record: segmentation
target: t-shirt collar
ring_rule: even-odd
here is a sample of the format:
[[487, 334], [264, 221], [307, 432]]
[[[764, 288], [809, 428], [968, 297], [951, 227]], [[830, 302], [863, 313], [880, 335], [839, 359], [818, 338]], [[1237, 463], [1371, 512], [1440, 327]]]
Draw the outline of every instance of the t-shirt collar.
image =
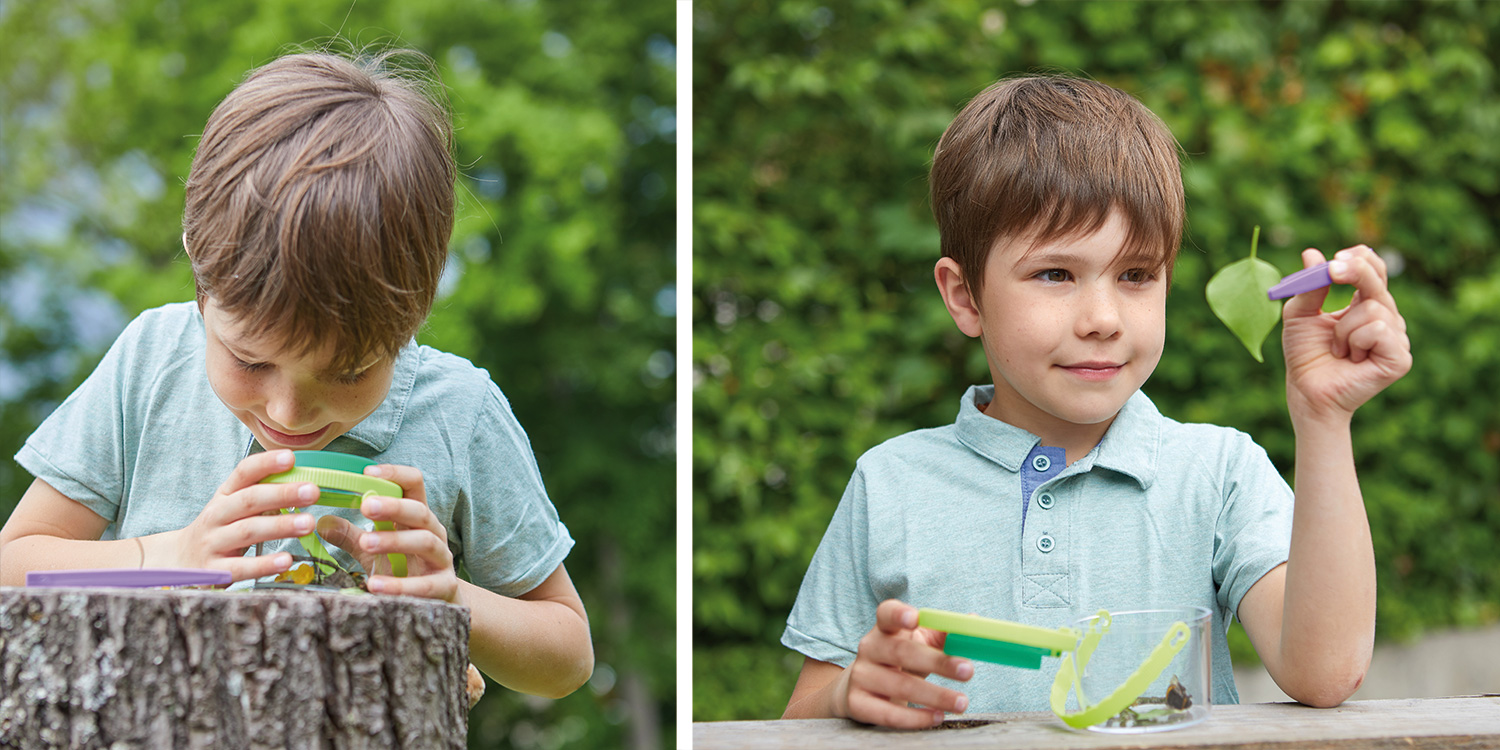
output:
[[[1144, 489], [1153, 484], [1157, 469], [1161, 415], [1147, 396], [1138, 390], [1125, 403], [1098, 446], [1068, 469], [1081, 472], [1096, 468], [1108, 469], [1131, 477]], [[979, 410], [978, 405], [990, 402], [994, 395], [994, 386], [970, 386], [962, 397], [955, 425], [958, 439], [966, 446], [1012, 472], [1017, 472], [1028, 455], [1040, 442], [1040, 438], [1030, 432], [988, 416]]]

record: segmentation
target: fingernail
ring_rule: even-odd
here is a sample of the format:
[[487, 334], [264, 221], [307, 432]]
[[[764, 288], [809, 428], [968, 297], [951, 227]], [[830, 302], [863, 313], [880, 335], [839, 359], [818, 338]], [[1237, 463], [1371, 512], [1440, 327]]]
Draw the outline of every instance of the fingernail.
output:
[[942, 724], [944, 720], [944, 715], [942, 711], [934, 711], [932, 719], [933, 719], [932, 724], [934, 726], [938, 726]]
[[378, 465], [374, 466], [366, 467], [364, 471], [366, 475], [379, 477], [380, 476], [384, 476], [386, 472], [384, 468]]
[[908, 629], [917, 627], [918, 621], [917, 613], [912, 611], [907, 611], [902, 613], [900, 620], [901, 626]]
[[276, 556], [275, 561], [275, 565], [279, 568], [286, 569], [290, 567], [292, 563], [292, 559], [291, 554], [283, 553]]
[[370, 551], [377, 551], [382, 545], [381, 539], [373, 534], [369, 534], [364, 539], [364, 547]]
[[380, 513], [383, 509], [384, 502], [376, 498], [370, 498], [364, 502], [363, 510], [367, 515]]
[[1348, 264], [1341, 260], [1335, 260], [1329, 263], [1329, 270], [1332, 275], [1343, 275], [1348, 269]]
[[966, 696], [960, 695], [954, 703], [955, 708], [954, 709], [956, 713], [962, 713], [966, 711], [968, 704], [968, 700]]
[[378, 593], [386, 589], [386, 585], [382, 580], [371, 578], [366, 581], [367, 590], [373, 593]]
[[275, 457], [275, 461], [278, 466], [287, 467], [293, 463], [294, 456], [291, 450], [280, 450]]
[[974, 666], [969, 662], [965, 661], [958, 664], [955, 670], [958, 679], [963, 680], [970, 679], [974, 673]]
[[298, 516], [295, 522], [295, 527], [300, 531], [304, 533], [311, 531], [316, 522], [312, 516], [304, 514]]
[[316, 500], [319, 494], [318, 486], [311, 484], [304, 484], [298, 488], [297, 495], [300, 500], [307, 501], [311, 501]]

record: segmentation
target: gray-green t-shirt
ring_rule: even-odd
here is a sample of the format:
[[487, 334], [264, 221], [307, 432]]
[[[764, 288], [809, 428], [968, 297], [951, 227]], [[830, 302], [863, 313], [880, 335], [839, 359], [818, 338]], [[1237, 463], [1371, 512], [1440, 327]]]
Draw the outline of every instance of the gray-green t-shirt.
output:
[[[1242, 597], [1263, 575], [1288, 558], [1293, 494], [1261, 448], [1242, 432], [1212, 425], [1178, 423], [1161, 415], [1143, 392], [1130, 397], [1098, 446], [1066, 468], [1062, 449], [1039, 446], [1039, 437], [985, 415], [977, 407], [993, 398], [993, 386], [972, 387], [964, 394], [955, 424], [900, 435], [863, 455], [807, 571], [781, 642], [808, 657], [846, 667], [854, 660], [860, 638], [873, 627], [877, 604], [886, 599], [1051, 628], [1066, 626], [1097, 612], [1198, 605], [1212, 611], [1212, 703], [1238, 703], [1225, 634]], [[965, 684], [934, 676], [935, 682], [967, 693], [974, 712], [1047, 711], [1057, 660], [1044, 660], [1041, 672], [978, 662], [975, 676]]]
[[[251, 433], [215, 396], [206, 377], [204, 325], [196, 303], [184, 302], [145, 311], [125, 329], [90, 376], [32, 434], [15, 457], [23, 468], [110, 522], [103, 538], [129, 538], [178, 529], [190, 523], [242, 458], [261, 449]], [[474, 583], [506, 596], [517, 597], [541, 583], [564, 559], [574, 543], [549, 500], [527, 438], [503, 394], [486, 373], [465, 359], [410, 342], [395, 362], [391, 387], [383, 403], [369, 416], [324, 449], [422, 469], [428, 503], [446, 529], [456, 565], [464, 563]], [[313, 506], [312, 513], [335, 513], [370, 526], [355, 510]], [[264, 546], [264, 551], [301, 550], [295, 539]]]

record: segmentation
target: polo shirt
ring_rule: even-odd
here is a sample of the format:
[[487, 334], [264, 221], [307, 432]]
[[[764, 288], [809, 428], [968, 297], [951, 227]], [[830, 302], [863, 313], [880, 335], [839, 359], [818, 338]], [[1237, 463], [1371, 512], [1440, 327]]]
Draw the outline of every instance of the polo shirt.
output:
[[[1132, 394], [1094, 450], [1065, 467], [1062, 448], [1041, 446], [1039, 437], [984, 414], [978, 407], [993, 398], [993, 386], [974, 387], [965, 392], [954, 424], [902, 434], [863, 454], [804, 578], [780, 642], [808, 657], [846, 667], [854, 661], [860, 638], [873, 627], [877, 605], [886, 599], [1050, 628], [1069, 626], [1097, 612], [1196, 606], [1211, 610], [1211, 702], [1238, 703], [1225, 634], [1243, 596], [1262, 576], [1289, 557], [1293, 494], [1264, 451], [1243, 432], [1213, 425], [1180, 423], [1162, 416], [1144, 392]], [[1040, 672], [976, 661], [976, 674], [966, 684], [934, 676], [932, 681], [968, 694], [971, 712], [1046, 711], [1058, 659], [1046, 659]]]
[[[213, 392], [206, 374], [204, 321], [195, 302], [183, 302], [145, 311], [128, 325], [87, 380], [47, 417], [16, 454], [16, 461], [29, 472], [108, 521], [103, 539], [136, 537], [179, 529], [191, 523], [240, 461], [262, 447]], [[428, 504], [446, 529], [456, 566], [464, 564], [473, 583], [512, 598], [534, 589], [560, 565], [574, 543], [549, 499], [526, 435], [505, 398], [488, 374], [464, 359], [412, 342], [399, 351], [387, 397], [368, 417], [324, 448], [386, 463], [413, 466], [423, 471]], [[310, 506], [313, 515], [336, 514], [370, 528], [358, 510]], [[296, 539], [264, 544], [264, 554], [285, 550], [305, 555]], [[353, 560], [330, 544], [329, 549], [347, 566]]]

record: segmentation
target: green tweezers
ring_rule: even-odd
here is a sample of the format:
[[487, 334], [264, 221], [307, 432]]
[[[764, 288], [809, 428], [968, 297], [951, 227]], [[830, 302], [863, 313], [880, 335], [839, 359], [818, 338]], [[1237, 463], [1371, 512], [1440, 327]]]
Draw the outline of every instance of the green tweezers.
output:
[[[287, 471], [269, 476], [262, 481], [266, 483], [294, 483], [309, 482], [317, 485], [321, 491], [316, 505], [358, 509], [364, 498], [374, 495], [397, 498], [403, 497], [401, 487], [393, 482], [363, 474], [364, 467], [376, 465], [373, 461], [352, 455], [326, 451], [295, 451], [295, 465]], [[319, 538], [315, 530], [298, 539], [312, 557], [339, 567]], [[405, 577], [407, 573], [407, 562], [405, 554], [387, 554], [394, 577]], [[379, 531], [394, 531], [394, 524], [389, 521], [374, 521], [374, 528]], [[291, 513], [295, 509], [287, 508], [282, 513]]]

